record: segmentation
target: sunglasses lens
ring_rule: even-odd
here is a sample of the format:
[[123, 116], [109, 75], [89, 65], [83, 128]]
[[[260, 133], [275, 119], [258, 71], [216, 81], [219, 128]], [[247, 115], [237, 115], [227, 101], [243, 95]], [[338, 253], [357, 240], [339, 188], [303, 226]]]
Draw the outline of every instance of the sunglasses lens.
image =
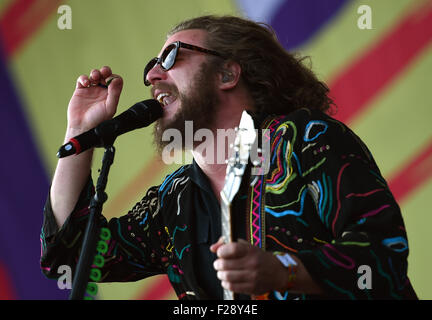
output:
[[147, 75], [150, 70], [155, 67], [156, 64], [160, 62], [162, 69], [166, 71], [172, 68], [175, 63], [178, 49], [178, 46], [174, 43], [165, 48], [164, 52], [162, 54], [160, 59], [158, 58], [153, 58], [146, 66], [144, 70], [143, 80], [145, 85], [148, 86], [151, 84], [147, 79]]
[[153, 59], [149, 61], [144, 70], [143, 78], [144, 82], [145, 85], [148, 86], [150, 85], [150, 83], [147, 79], [147, 75], [150, 70], [154, 67], [157, 62], [158, 59], [157, 58], [153, 58]]
[[169, 45], [165, 50], [162, 56], [162, 61], [161, 65], [163, 69], [167, 71], [168, 70], [174, 65], [176, 59], [177, 53], [177, 48], [175, 44], [171, 44], [173, 45]]

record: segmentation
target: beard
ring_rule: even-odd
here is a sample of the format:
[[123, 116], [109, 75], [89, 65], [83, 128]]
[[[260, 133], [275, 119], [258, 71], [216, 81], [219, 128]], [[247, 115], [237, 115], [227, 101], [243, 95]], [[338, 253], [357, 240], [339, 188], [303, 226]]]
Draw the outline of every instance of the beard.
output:
[[197, 73], [188, 90], [188, 94], [178, 92], [176, 87], [166, 85], [162, 87], [177, 95], [177, 99], [180, 103], [180, 106], [172, 119], [168, 121], [162, 118], [156, 121], [153, 131], [153, 141], [160, 156], [164, 148], [172, 142], [170, 141], [163, 141], [162, 137], [165, 131], [169, 129], [179, 130], [182, 138], [181, 145], [175, 146], [179, 149], [184, 150], [187, 145], [186, 136], [186, 121], [192, 121], [193, 127], [193, 136], [197, 130], [206, 128], [211, 130], [215, 124], [215, 113], [219, 100], [216, 93], [215, 84], [215, 67], [209, 63], [203, 63]]

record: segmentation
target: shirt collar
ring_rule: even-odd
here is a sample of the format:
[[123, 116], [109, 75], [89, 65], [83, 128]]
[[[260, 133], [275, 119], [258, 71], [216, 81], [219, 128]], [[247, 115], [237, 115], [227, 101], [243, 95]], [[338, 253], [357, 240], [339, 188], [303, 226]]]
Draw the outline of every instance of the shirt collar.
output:
[[211, 187], [210, 183], [208, 178], [199, 166], [194, 159], [191, 165], [190, 178], [192, 181], [202, 189], [206, 191], [212, 190]]

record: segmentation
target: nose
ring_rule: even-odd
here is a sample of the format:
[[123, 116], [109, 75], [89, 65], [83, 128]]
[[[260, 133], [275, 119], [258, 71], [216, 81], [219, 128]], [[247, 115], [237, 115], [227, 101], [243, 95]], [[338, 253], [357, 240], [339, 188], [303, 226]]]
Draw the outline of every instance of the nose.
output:
[[156, 64], [153, 68], [148, 71], [146, 79], [152, 85], [156, 84], [154, 83], [160, 80], [165, 80], [167, 77], [167, 72], [165, 71], [161, 68], [160, 64]]

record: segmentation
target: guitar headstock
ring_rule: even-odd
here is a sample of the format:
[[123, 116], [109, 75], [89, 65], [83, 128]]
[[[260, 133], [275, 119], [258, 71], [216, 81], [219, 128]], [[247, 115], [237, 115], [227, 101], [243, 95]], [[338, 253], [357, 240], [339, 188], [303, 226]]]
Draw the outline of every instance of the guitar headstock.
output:
[[247, 111], [243, 111], [239, 126], [235, 128], [235, 136], [233, 144], [230, 146], [232, 151], [230, 157], [227, 162], [226, 176], [224, 189], [222, 191], [230, 204], [239, 189], [242, 178], [249, 159], [251, 149], [256, 139], [256, 133], [254, 123], [252, 118]]
[[[243, 111], [239, 126], [235, 130], [235, 136], [233, 144], [231, 146], [231, 152], [230, 157], [227, 162], [226, 174], [224, 187], [220, 193], [221, 199], [221, 212], [222, 236], [225, 243], [233, 241], [231, 211], [231, 205], [234, 198], [240, 188], [243, 176], [249, 160], [251, 148], [255, 141], [256, 135], [254, 124], [252, 117], [245, 111]], [[223, 289], [223, 296], [224, 300], [234, 300], [234, 293], [227, 289]]]

